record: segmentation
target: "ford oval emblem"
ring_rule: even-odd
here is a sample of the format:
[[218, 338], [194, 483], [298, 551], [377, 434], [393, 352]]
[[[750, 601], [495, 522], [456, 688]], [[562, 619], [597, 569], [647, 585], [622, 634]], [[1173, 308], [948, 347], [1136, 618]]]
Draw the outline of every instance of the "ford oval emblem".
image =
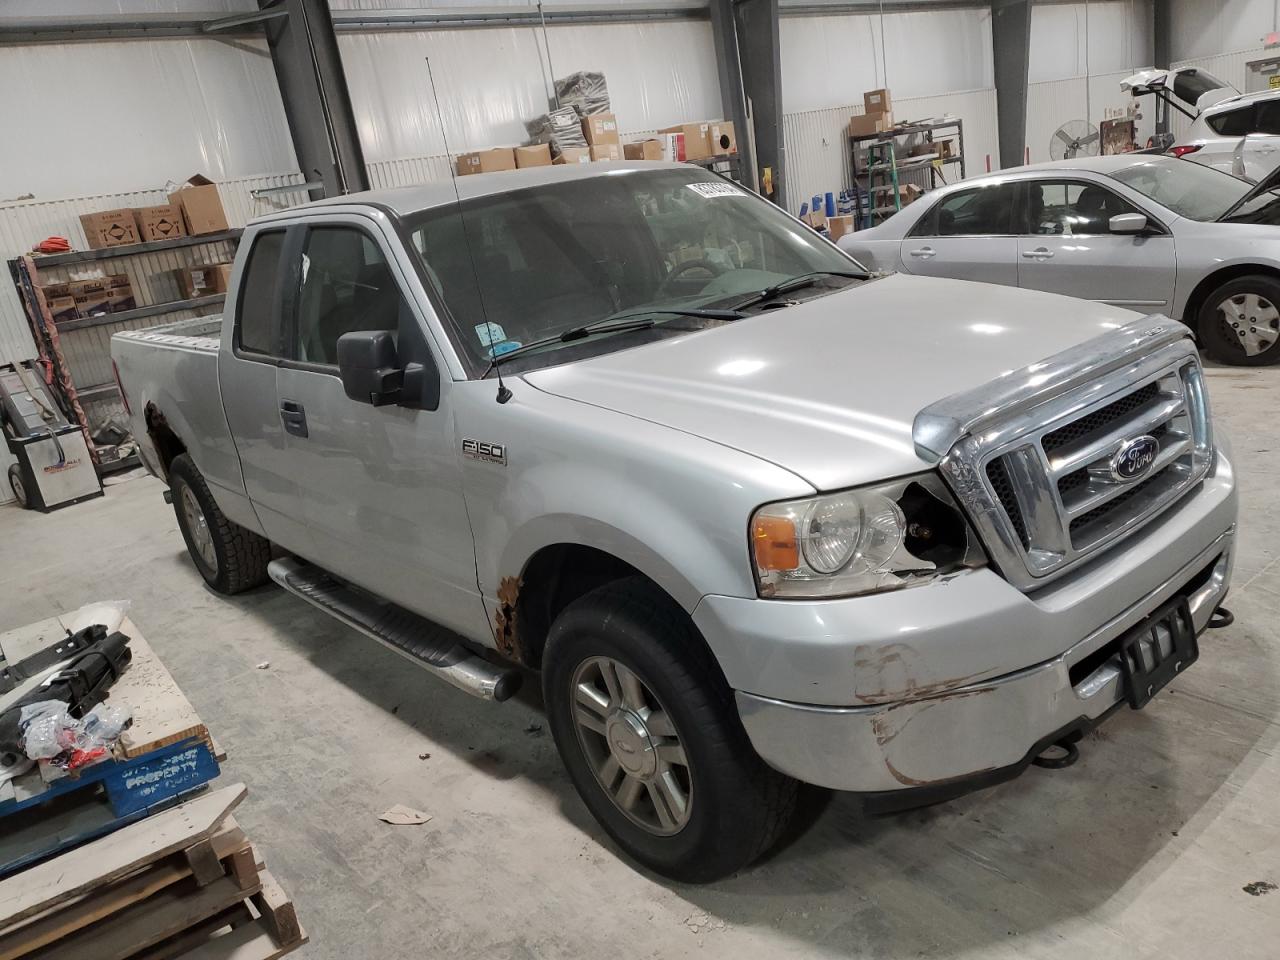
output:
[[1125, 442], [1110, 461], [1110, 473], [1115, 480], [1122, 482], [1129, 482], [1139, 479], [1150, 471], [1160, 450], [1160, 444], [1154, 436], [1144, 435]]

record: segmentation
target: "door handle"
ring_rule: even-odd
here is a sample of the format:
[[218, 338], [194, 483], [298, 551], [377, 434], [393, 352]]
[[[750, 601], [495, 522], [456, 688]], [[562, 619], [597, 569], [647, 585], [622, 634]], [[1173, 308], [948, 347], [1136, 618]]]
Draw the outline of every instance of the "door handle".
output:
[[290, 400], [282, 400], [280, 404], [280, 413], [282, 424], [286, 432], [299, 437], [309, 437], [304, 407], [301, 404]]
[[1054, 253], [1046, 248], [1042, 247], [1029, 251], [1023, 251], [1021, 255], [1023, 258], [1037, 260], [1041, 261], [1053, 258]]
[[933, 248], [926, 246], [909, 252], [910, 256], [921, 259], [930, 259], [936, 256], [936, 252]]

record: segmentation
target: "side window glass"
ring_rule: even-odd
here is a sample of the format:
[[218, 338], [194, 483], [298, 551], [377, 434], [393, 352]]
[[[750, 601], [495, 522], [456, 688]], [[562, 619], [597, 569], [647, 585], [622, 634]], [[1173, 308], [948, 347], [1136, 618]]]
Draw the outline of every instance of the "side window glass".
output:
[[1208, 119], [1207, 124], [1218, 134], [1224, 136], [1243, 136], [1255, 130], [1253, 121], [1254, 117], [1254, 106], [1250, 105], [1236, 110], [1228, 111]]
[[1033, 235], [1060, 235], [1065, 236], [1110, 234], [1109, 222], [1111, 217], [1123, 213], [1138, 212], [1132, 205], [1111, 191], [1098, 185], [1069, 182], [1040, 181], [1027, 183], [1026, 206], [1026, 232]]
[[238, 347], [243, 351], [273, 356], [277, 355], [274, 320], [277, 313], [281, 274], [281, 264], [285, 235], [283, 230], [260, 234], [256, 237], [246, 263], [237, 310]]
[[1258, 101], [1256, 108], [1256, 121], [1254, 125], [1254, 132], [1272, 135], [1280, 135], [1280, 99]]
[[302, 260], [302, 278], [297, 311], [297, 360], [336, 366], [338, 337], [347, 332], [374, 330], [397, 331], [404, 301], [397, 281], [379, 246], [364, 231], [348, 226], [321, 226], [308, 229]]
[[1012, 210], [1012, 189], [1009, 185], [996, 184], [953, 193], [938, 203], [912, 232], [912, 236], [939, 236], [1007, 235], [1011, 232]]

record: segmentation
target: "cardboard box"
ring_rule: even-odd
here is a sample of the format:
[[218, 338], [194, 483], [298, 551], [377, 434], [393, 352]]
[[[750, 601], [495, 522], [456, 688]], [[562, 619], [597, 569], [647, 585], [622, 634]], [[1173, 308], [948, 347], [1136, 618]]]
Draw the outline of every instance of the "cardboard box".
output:
[[589, 147], [590, 159], [593, 161], [621, 161], [624, 157], [621, 145], [617, 143], [610, 143], [608, 144], [595, 144]]
[[682, 162], [686, 159], [685, 154], [685, 141], [683, 133], [667, 133], [659, 135], [658, 141], [662, 148], [662, 160], [670, 162]]
[[133, 309], [137, 306], [133, 291], [129, 285], [108, 288], [106, 292], [108, 311], [114, 313]]
[[150, 207], [136, 208], [134, 212], [140, 238], [144, 242], [169, 239], [186, 236], [186, 232], [183, 220], [182, 210], [176, 204], [165, 204]]
[[709, 123], [687, 123], [665, 128], [659, 132], [669, 134], [678, 133], [684, 135], [684, 150], [680, 160], [690, 160], [703, 159], [715, 155], [711, 145]]
[[110, 280], [104, 276], [96, 277], [68, 282], [66, 286], [68, 295], [75, 297], [85, 296], [89, 294], [106, 292], [110, 285]]
[[709, 125], [709, 138], [712, 149], [716, 155], [735, 155], [738, 151], [734, 126], [732, 121], [715, 121]]
[[51, 297], [46, 294], [46, 303], [53, 320], [57, 322], [77, 318], [75, 298], [70, 296], [57, 296]]
[[849, 123], [848, 132], [850, 136], [872, 136], [892, 131], [894, 124], [892, 114], [877, 114], [852, 115]]
[[827, 218], [822, 210], [808, 212], [802, 217], [802, 221], [814, 229], [820, 231], [827, 226]]
[[515, 152], [511, 147], [496, 148], [459, 155], [456, 160], [456, 171], [459, 176], [516, 169]]
[[904, 207], [920, 197], [924, 191], [922, 187], [913, 183], [908, 183], [899, 185], [898, 193], [900, 205]]
[[586, 141], [589, 146], [612, 144], [620, 144], [620, 140], [615, 116], [610, 113], [602, 113], [589, 116], [583, 118], [582, 123], [583, 134]]
[[656, 139], [648, 139], [643, 141], [623, 145], [623, 155], [626, 160], [635, 160], [658, 161], [663, 160], [663, 143]]
[[517, 168], [522, 168], [544, 166], [553, 164], [549, 144], [541, 143], [525, 146], [519, 146], [514, 149], [515, 164]]
[[63, 298], [73, 296], [69, 283], [65, 282], [41, 284], [40, 288], [47, 300], [54, 298]]
[[839, 215], [833, 217], [827, 218], [827, 223], [829, 231], [829, 235], [832, 242], [836, 242], [843, 236], [854, 231], [854, 217], [851, 215]]
[[218, 293], [225, 293], [230, 276], [231, 264], [199, 264], [174, 271], [183, 300], [209, 296]]
[[571, 148], [563, 148], [560, 153], [553, 161], [556, 165], [580, 163], [588, 163], [591, 159], [590, 148], [569, 147]]
[[891, 95], [889, 89], [881, 88], [875, 90], [865, 91], [863, 97], [864, 109], [867, 114], [880, 113], [892, 113]]
[[116, 246], [139, 243], [138, 229], [132, 209], [116, 209], [80, 215], [80, 220], [90, 249], [99, 249]]
[[229, 230], [229, 226], [216, 185], [206, 177], [198, 174], [190, 177], [186, 183], [168, 197], [170, 204], [178, 206], [181, 210], [187, 235], [201, 235]]
[[131, 286], [131, 282], [127, 274], [117, 274], [106, 277], [106, 284], [108, 289], [111, 289]]
[[107, 292], [103, 290], [74, 297], [77, 318], [86, 318], [110, 313], [111, 309]]

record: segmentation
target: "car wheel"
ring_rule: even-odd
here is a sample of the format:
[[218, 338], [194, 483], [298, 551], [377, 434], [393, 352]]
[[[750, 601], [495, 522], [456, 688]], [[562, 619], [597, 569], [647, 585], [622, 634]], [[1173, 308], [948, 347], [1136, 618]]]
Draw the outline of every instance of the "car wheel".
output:
[[10, 486], [18, 505], [24, 509], [29, 507], [29, 500], [20, 467], [16, 463], [10, 465], [7, 472]]
[[552, 624], [543, 659], [543, 690], [550, 729], [571, 778], [589, 810], [627, 855], [663, 876], [686, 882], [707, 882], [726, 877], [760, 857], [779, 837], [795, 809], [797, 782], [769, 768], [753, 750], [737, 714], [733, 694], [686, 613], [645, 580], [634, 578], [605, 585], [572, 602]]
[[186, 453], [175, 458], [169, 469], [169, 479], [177, 522], [194, 563], [208, 585], [221, 594], [235, 594], [266, 582], [272, 544], [265, 538], [227, 519], [214, 500], [203, 477]]
[[1210, 293], [1200, 310], [1198, 329], [1200, 341], [1212, 358], [1226, 364], [1250, 366], [1270, 365], [1280, 361], [1280, 281], [1264, 275], [1251, 275], [1229, 281]]

